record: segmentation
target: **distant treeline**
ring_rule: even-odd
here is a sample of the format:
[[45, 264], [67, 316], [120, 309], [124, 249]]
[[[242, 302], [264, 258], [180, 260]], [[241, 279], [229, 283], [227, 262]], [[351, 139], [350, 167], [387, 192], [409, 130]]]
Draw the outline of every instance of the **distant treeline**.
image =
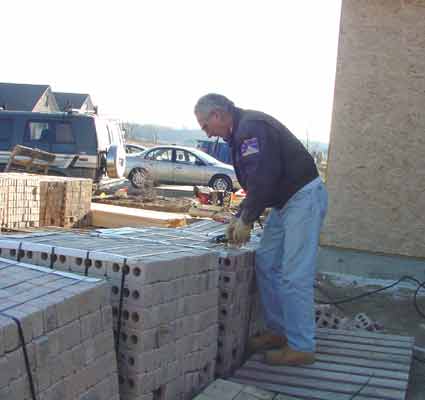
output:
[[[163, 144], [173, 144], [191, 146], [193, 147], [197, 145], [197, 140], [206, 140], [207, 138], [205, 133], [198, 129], [179, 129], [161, 126], [159, 125], [146, 125], [130, 123], [122, 123], [122, 127], [125, 132], [127, 140], [139, 142]], [[327, 153], [328, 144], [314, 141], [309, 141], [308, 145], [310, 152], [314, 151], [318, 151]], [[302, 140], [305, 146], [307, 141]]]

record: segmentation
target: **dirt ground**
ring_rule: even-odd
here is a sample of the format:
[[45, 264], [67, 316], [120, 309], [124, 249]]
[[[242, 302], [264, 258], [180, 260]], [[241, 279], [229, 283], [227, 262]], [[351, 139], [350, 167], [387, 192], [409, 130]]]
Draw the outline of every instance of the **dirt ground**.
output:
[[[386, 291], [351, 302], [339, 305], [339, 310], [345, 317], [352, 318], [359, 313], [364, 313], [383, 329], [377, 332], [401, 335], [415, 336], [415, 346], [425, 347], [425, 319], [419, 315], [414, 306], [413, 297], [416, 288], [414, 284], [408, 284], [404, 283]], [[320, 276], [320, 284], [316, 296], [319, 300], [336, 300], [359, 295], [366, 292], [381, 288], [382, 286], [390, 284], [394, 281], [375, 280], [358, 278], [352, 276], [332, 274], [325, 274]], [[425, 400], [425, 354], [415, 350], [410, 376], [407, 400]], [[418, 293], [418, 305], [425, 314], [425, 288]], [[417, 359], [422, 359], [422, 362]]]

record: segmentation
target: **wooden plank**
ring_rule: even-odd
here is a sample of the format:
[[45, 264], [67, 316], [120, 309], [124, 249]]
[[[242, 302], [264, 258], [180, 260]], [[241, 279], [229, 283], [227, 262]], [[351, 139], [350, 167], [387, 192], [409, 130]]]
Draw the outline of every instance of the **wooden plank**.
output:
[[385, 348], [381, 346], [375, 345], [360, 344], [330, 340], [325, 340], [319, 339], [315, 342], [320, 346], [331, 346], [335, 348], [340, 348], [349, 349], [357, 351], [364, 351], [389, 354], [394, 355], [410, 356], [411, 352], [410, 350], [406, 349], [390, 347], [391, 348]]
[[316, 362], [310, 365], [298, 366], [271, 366], [262, 362], [263, 356], [255, 355], [233, 374], [232, 380], [241, 383], [255, 386], [301, 399], [339, 400], [352, 399], [355, 394], [355, 400], [368, 399], [405, 400], [408, 385], [413, 346], [411, 338], [400, 340], [393, 334], [388, 338], [381, 334], [355, 336], [356, 332], [322, 331], [318, 329], [317, 338]]
[[[260, 371], [241, 368], [235, 372], [234, 377], [250, 380], [255, 380], [268, 383], [272, 383], [284, 387], [290, 387], [303, 388], [313, 390], [321, 390], [330, 393], [345, 394], [352, 395], [362, 387], [370, 378], [364, 377], [361, 383], [358, 384], [342, 382], [320, 378], [284, 376]], [[374, 398], [390, 400], [404, 400], [405, 396], [405, 391], [403, 390], [371, 386], [367, 385], [362, 390], [362, 394], [374, 397]]]
[[379, 339], [383, 341], [392, 341], [405, 342], [411, 344], [414, 342], [414, 338], [407, 336], [394, 335], [383, 333], [371, 332], [363, 330], [359, 330], [351, 331], [335, 329], [320, 328], [316, 330], [316, 335], [320, 336], [323, 334], [328, 334], [341, 336], [346, 337], [372, 338]]
[[186, 225], [186, 221], [189, 217], [183, 214], [171, 213], [130, 208], [98, 203], [92, 203], [91, 210], [92, 223], [94, 226], [110, 228], [129, 226], [129, 227], [144, 226], [176, 227], [180, 227]]
[[319, 335], [315, 338], [326, 341], [327, 340], [355, 344], [363, 344], [376, 346], [380, 347], [384, 347], [402, 349], [411, 349], [412, 345], [411, 343], [406, 342], [388, 341], [384, 341], [380, 339], [370, 338], [352, 337], [348, 337], [344, 336], [325, 334], [327, 335]]
[[[304, 366], [301, 368], [308, 370], [321, 370], [350, 373], [362, 376], [371, 376], [373, 373], [376, 378], [387, 378], [399, 380], [408, 380], [408, 366], [405, 367], [404, 372], [391, 369], [382, 369], [387, 367], [387, 362], [374, 363], [369, 360], [360, 361], [360, 364], [351, 364], [359, 360], [346, 357], [329, 356], [321, 354], [316, 354], [316, 362], [313, 364]], [[257, 354], [251, 357], [250, 361], [262, 362], [264, 356]], [[394, 368], [396, 368], [399, 364], [394, 363]]]
[[361, 359], [401, 363], [406, 365], [410, 365], [411, 359], [410, 355], [397, 355], [371, 351], [364, 351], [349, 349], [343, 347], [337, 348], [331, 345], [318, 345], [316, 349], [317, 353], [333, 355], [348, 356], [355, 358]]
[[330, 380], [334, 382], [351, 383], [360, 385], [365, 382], [365, 378], [367, 379], [371, 378], [368, 385], [371, 386], [401, 390], [407, 390], [407, 383], [405, 380], [401, 380], [376, 377], [375, 375], [375, 371], [371, 370], [368, 374], [358, 374], [354, 371], [345, 371], [326, 369], [321, 369], [319, 363], [315, 363], [315, 368], [282, 366], [272, 366], [256, 361], [249, 361], [244, 364], [243, 371], [247, 370], [263, 372], [268, 372], [271, 374], [276, 374], [297, 377], [314, 378], [326, 380]]

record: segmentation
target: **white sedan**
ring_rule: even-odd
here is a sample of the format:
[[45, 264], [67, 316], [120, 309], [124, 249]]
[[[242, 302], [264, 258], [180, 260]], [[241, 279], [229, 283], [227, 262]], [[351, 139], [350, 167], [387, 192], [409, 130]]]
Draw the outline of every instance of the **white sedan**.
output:
[[164, 145], [150, 148], [139, 154], [127, 154], [126, 161], [126, 171], [125, 175], [130, 181], [134, 187], [141, 188], [148, 173], [152, 176], [155, 183], [160, 184], [189, 185], [207, 185], [217, 190], [223, 190], [227, 191], [236, 190], [240, 188], [234, 169], [231, 165], [226, 164], [212, 157], [199, 149], [172, 145]]

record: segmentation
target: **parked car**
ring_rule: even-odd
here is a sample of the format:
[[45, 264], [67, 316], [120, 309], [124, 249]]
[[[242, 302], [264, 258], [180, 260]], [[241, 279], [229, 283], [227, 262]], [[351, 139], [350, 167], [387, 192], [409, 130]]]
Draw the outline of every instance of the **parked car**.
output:
[[128, 155], [126, 165], [126, 175], [134, 187], [138, 188], [142, 187], [147, 173], [151, 174], [155, 183], [183, 185], [208, 185], [215, 189], [228, 191], [240, 188], [233, 167], [223, 163], [198, 149], [187, 147], [171, 145], [157, 146], [146, 150], [138, 156]]
[[141, 153], [147, 149], [147, 147], [136, 144], [131, 144], [127, 143], [125, 146], [126, 154], [129, 155], [140, 155]]
[[95, 182], [100, 181], [103, 177], [120, 178], [124, 175], [126, 158], [122, 132], [117, 124], [109, 120], [103, 119], [94, 114], [85, 114], [73, 112], [46, 113], [13, 111], [2, 111], [0, 113], [0, 170], [4, 169], [9, 159], [10, 154], [15, 145], [21, 145], [46, 151], [55, 154], [55, 160], [47, 173], [54, 175], [77, 177], [92, 178]]

